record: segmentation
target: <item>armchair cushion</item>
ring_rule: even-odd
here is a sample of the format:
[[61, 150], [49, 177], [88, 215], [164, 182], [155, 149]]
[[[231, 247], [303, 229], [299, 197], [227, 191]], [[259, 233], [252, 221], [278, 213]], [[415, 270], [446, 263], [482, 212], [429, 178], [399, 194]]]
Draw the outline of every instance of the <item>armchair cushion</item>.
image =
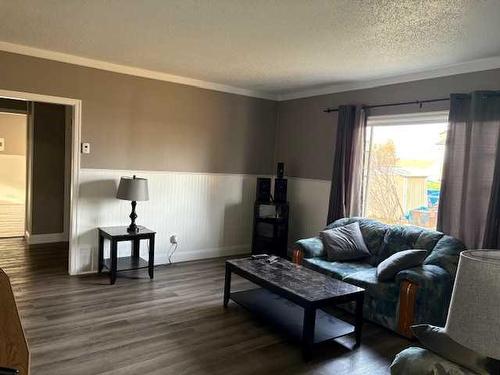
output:
[[488, 358], [477, 353], [463, 346], [451, 339], [443, 328], [425, 324], [411, 326], [413, 332], [422, 345], [433, 352], [446, 359], [469, 369], [479, 374], [490, 374], [489, 368], [493, 365]]
[[430, 351], [419, 347], [410, 347], [397, 354], [390, 367], [391, 375], [473, 375], [477, 375], [476, 373], [471, 371], [445, 359]]

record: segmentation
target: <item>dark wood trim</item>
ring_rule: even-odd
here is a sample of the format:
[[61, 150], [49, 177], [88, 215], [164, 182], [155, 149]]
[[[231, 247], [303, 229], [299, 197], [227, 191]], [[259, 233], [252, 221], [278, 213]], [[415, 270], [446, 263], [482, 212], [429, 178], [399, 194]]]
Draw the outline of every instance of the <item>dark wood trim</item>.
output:
[[301, 265], [303, 261], [304, 255], [304, 254], [303, 250], [298, 247], [295, 247], [292, 251], [292, 262], [296, 264]]
[[408, 338], [413, 338], [413, 334], [410, 328], [414, 323], [415, 316], [415, 310], [416, 296], [418, 288], [418, 285], [408, 280], [403, 280], [400, 285], [399, 308], [398, 326], [397, 331], [400, 334]]

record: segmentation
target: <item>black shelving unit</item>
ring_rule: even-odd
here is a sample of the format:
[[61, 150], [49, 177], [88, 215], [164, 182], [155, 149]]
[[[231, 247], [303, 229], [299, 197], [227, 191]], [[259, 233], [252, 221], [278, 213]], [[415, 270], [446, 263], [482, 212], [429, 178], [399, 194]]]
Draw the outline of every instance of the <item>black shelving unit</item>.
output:
[[252, 254], [263, 254], [261, 253], [271, 254], [283, 257], [287, 256], [288, 229], [289, 211], [289, 206], [288, 202], [260, 202], [256, 201], [254, 207], [254, 220], [252, 246]]

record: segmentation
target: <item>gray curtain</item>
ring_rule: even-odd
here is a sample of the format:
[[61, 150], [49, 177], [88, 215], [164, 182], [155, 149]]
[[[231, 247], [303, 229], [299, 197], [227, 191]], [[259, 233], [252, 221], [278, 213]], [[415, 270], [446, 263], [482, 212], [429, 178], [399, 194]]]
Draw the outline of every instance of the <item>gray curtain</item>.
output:
[[500, 206], [499, 198], [500, 174], [500, 92], [485, 91], [469, 94], [452, 94], [450, 100], [449, 128], [447, 136], [443, 178], [438, 216], [438, 230], [456, 237], [462, 240], [468, 248], [500, 248], [499, 234]]
[[365, 111], [361, 106], [347, 105], [339, 106], [336, 141], [334, 161], [327, 224], [339, 218], [357, 216], [361, 216], [362, 200], [362, 185], [363, 163], [365, 140], [366, 116]]

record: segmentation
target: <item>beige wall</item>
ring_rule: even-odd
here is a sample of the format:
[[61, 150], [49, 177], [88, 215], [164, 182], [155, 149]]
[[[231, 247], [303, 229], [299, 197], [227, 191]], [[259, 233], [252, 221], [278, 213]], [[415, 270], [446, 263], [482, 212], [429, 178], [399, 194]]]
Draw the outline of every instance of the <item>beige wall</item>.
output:
[[[22, 115], [7, 113], [0, 113], [0, 138], [5, 138], [5, 151], [0, 151], [0, 203], [20, 205], [24, 205], [25, 201], [26, 181], [26, 160], [27, 138], [27, 119], [26, 115]], [[1, 225], [7, 225], [4, 217]], [[4, 205], [1, 210], [7, 209]]]
[[[500, 90], [500, 69], [493, 70], [418, 81], [392, 85], [370, 89], [359, 90], [280, 102], [278, 106], [278, 123], [276, 139], [276, 161], [284, 161], [286, 165], [286, 171], [288, 176], [327, 180], [331, 179], [334, 151], [337, 113], [324, 113], [323, 110], [329, 107], [337, 107], [342, 104], [360, 104], [371, 105], [448, 97], [450, 93], [465, 92], [476, 90]], [[382, 114], [412, 112], [420, 111], [417, 105], [397, 107], [387, 107], [382, 110], [372, 110], [372, 114]], [[424, 105], [422, 111], [448, 109], [448, 102]]]
[[0, 155], [19, 155], [26, 156], [27, 138], [27, 124], [26, 115], [7, 113], [0, 112], [0, 138], [4, 138], [5, 142], [5, 147], [4, 151], [0, 151]]
[[273, 170], [273, 159], [277, 102], [208, 90], [172, 83], [131, 76], [4, 52], [0, 52], [0, 88], [5, 89], [82, 99], [82, 141], [91, 143], [91, 155], [82, 155], [82, 168], [166, 170], [174, 171], [266, 174]]

